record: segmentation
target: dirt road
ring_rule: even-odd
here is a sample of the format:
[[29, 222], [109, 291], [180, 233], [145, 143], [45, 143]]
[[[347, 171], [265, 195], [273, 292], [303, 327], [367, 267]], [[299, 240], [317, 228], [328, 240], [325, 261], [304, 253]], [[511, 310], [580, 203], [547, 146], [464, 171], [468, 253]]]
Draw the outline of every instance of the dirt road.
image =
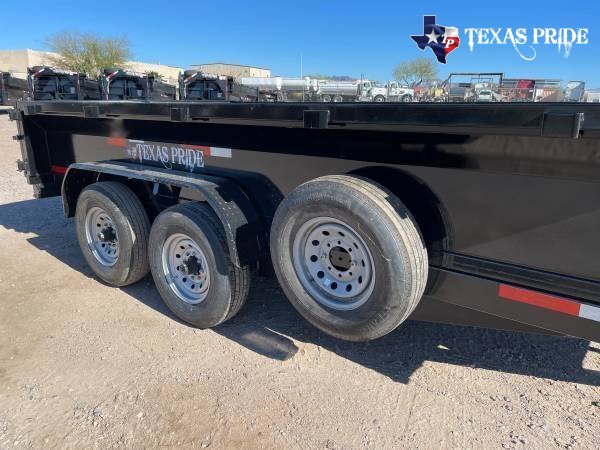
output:
[[573, 339], [410, 322], [384, 338], [364, 345], [335, 341], [312, 328], [290, 307], [274, 280], [255, 279], [248, 303], [236, 318], [214, 330], [197, 330], [178, 321], [166, 310], [149, 278], [124, 289], [109, 288], [93, 277], [79, 251], [72, 221], [64, 219], [59, 198], [32, 200], [32, 189], [16, 171], [19, 145], [10, 139], [16, 131], [5, 115], [0, 120], [0, 448], [48, 448], [192, 446], [218, 448], [468, 448], [527, 447], [600, 448], [600, 345]]

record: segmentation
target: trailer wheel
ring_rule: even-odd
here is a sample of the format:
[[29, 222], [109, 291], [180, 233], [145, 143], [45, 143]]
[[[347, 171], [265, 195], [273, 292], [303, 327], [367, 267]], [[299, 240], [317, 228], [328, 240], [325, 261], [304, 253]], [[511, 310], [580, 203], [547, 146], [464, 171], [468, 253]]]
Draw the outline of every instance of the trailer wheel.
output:
[[332, 100], [331, 96], [326, 94], [321, 97], [322, 101], [323, 102], [327, 103], [332, 101]]
[[343, 97], [341, 95], [337, 95], [333, 97], [333, 102], [343, 102]]
[[123, 286], [131, 284], [143, 278], [149, 271], [147, 252], [147, 246], [150, 224], [146, 211], [137, 196], [124, 184], [112, 181], [93, 183], [86, 187], [78, 197], [75, 216], [77, 238], [85, 259], [96, 275], [109, 284], [116, 286]]
[[164, 211], [157, 217], [152, 226], [149, 243], [149, 258], [152, 275], [163, 300], [175, 315], [187, 322], [201, 328], [213, 327], [233, 317], [240, 309], [246, 300], [250, 283], [250, 271], [248, 267], [240, 268], [232, 263], [223, 226], [210, 207], [203, 203], [191, 202], [172, 207]]
[[305, 183], [290, 193], [277, 210], [271, 232], [271, 252], [275, 270], [281, 286], [294, 307], [313, 325], [325, 332], [339, 338], [354, 341], [375, 339], [389, 333], [407, 318], [417, 305], [426, 285], [428, 270], [427, 253], [423, 239], [411, 214], [399, 199], [385, 188], [365, 179], [352, 176], [326, 176]]

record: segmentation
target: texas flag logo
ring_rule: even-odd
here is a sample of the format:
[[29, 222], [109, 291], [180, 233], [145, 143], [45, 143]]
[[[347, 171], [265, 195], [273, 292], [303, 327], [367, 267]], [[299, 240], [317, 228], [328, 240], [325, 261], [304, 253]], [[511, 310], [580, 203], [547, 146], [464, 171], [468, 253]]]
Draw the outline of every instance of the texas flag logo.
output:
[[423, 16], [423, 35], [411, 35], [411, 37], [422, 51], [427, 47], [430, 47], [440, 63], [446, 64], [446, 56], [459, 46], [459, 41], [458, 28], [452, 27], [447, 27], [436, 24], [436, 16]]

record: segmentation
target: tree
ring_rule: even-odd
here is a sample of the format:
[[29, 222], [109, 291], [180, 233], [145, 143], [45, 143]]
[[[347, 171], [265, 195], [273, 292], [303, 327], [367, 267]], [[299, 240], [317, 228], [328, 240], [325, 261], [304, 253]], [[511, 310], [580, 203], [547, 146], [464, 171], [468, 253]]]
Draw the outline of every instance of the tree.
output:
[[49, 58], [52, 64], [60, 68], [94, 76], [99, 74], [102, 68], [111, 67], [125, 68], [125, 62], [131, 57], [130, 45], [125, 37], [106, 38], [92, 34], [73, 31], [66, 31], [52, 35], [47, 39], [47, 43], [51, 50], [58, 55]]
[[412, 87], [418, 85], [425, 80], [436, 79], [438, 71], [435, 61], [434, 63], [431, 59], [423, 58], [418, 58], [413, 60], [400, 63], [393, 71], [393, 75], [395, 79], [403, 83]]

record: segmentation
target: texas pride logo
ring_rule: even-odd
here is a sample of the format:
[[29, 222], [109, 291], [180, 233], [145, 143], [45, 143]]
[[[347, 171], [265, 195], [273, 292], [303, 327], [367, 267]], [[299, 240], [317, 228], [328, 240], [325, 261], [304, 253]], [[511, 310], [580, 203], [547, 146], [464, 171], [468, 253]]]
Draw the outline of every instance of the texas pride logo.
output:
[[441, 63], [446, 64], [446, 56], [458, 47], [460, 41], [458, 33], [458, 28], [452, 27], [447, 27], [436, 24], [436, 16], [432, 15], [423, 16], [423, 35], [411, 35], [411, 37], [422, 51], [427, 47], [431, 48], [437, 59]]

